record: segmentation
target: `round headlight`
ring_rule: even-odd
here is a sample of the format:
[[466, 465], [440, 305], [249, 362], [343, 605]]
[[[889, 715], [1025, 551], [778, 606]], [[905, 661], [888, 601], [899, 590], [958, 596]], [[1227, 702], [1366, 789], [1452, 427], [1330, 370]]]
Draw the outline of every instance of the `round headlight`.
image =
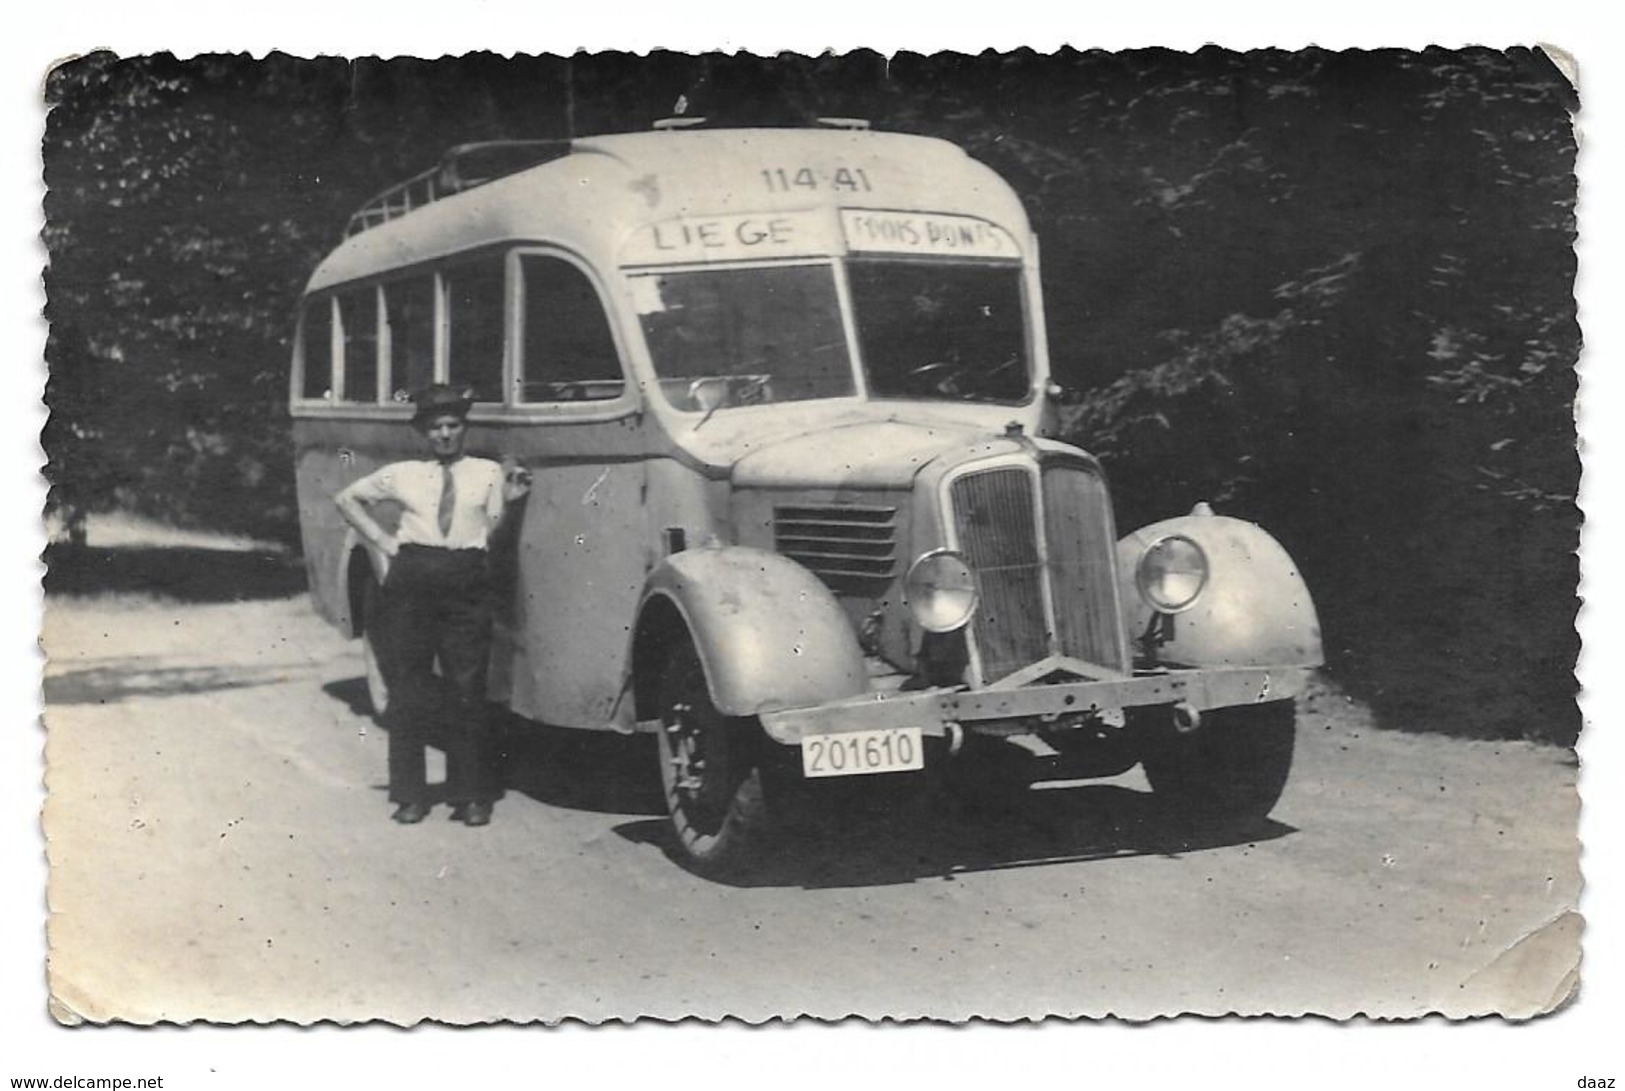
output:
[[1136, 574], [1137, 585], [1143, 597], [1157, 610], [1164, 613], [1176, 613], [1188, 608], [1194, 603], [1208, 580], [1209, 568], [1206, 554], [1197, 543], [1183, 536], [1173, 535], [1156, 540], [1140, 558]]
[[978, 595], [974, 574], [962, 556], [950, 550], [938, 549], [921, 555], [910, 567], [904, 582], [905, 601], [917, 622], [927, 631], [939, 633], [956, 630], [967, 623], [975, 611]]

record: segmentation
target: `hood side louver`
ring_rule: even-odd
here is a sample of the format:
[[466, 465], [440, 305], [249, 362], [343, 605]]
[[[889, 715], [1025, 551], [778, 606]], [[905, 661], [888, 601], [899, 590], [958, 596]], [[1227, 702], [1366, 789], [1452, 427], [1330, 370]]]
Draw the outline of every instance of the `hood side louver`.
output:
[[808, 568], [830, 586], [837, 589], [893, 579], [897, 573], [897, 508], [889, 506], [848, 505], [777, 505], [774, 510], [775, 550]]

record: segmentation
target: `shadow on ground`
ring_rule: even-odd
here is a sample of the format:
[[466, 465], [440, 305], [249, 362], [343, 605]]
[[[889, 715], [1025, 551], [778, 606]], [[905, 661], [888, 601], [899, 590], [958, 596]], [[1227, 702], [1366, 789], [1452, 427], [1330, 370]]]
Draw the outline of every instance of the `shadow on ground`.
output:
[[284, 598], [300, 593], [307, 587], [304, 567], [297, 557], [276, 552], [225, 550], [190, 547], [131, 547], [109, 548], [53, 543], [42, 554], [48, 567], [42, 583], [47, 594], [78, 595], [113, 593], [146, 594], [188, 603], [213, 603]]
[[[731, 886], [825, 888], [891, 885], [971, 873], [1152, 855], [1169, 857], [1277, 839], [1297, 830], [1269, 819], [1219, 829], [1172, 812], [1149, 792], [1108, 784], [1014, 782], [1005, 771], [980, 790], [950, 789], [935, 778], [911, 774], [820, 783], [800, 791], [786, 820], [773, 823], [756, 861], [741, 874], [712, 878]], [[559, 728], [530, 723], [493, 707], [499, 741], [500, 779], [506, 790], [548, 806], [595, 813], [637, 817], [614, 828], [629, 843], [657, 846], [679, 868], [658, 776], [653, 738]], [[364, 679], [350, 679], [325, 685], [325, 691], [358, 714], [369, 714]]]
[[166, 666], [155, 660], [125, 658], [105, 666], [94, 666], [47, 675], [41, 684], [46, 705], [104, 705], [135, 697], [167, 697], [283, 683], [298, 675], [313, 673], [317, 667], [297, 665]]
[[631, 736], [557, 728], [509, 720], [503, 733], [503, 754], [507, 788], [547, 805], [597, 813], [660, 816], [664, 825], [665, 806], [658, 779], [653, 736]]
[[366, 680], [363, 676], [325, 683], [321, 690], [330, 697], [342, 703], [351, 714], [364, 717], [371, 717], [372, 709]]
[[[590, 812], [625, 815], [665, 815], [664, 804], [657, 779], [652, 738], [558, 728], [527, 721], [494, 705], [489, 707], [496, 743], [493, 759], [498, 766], [497, 779], [507, 793], [519, 793], [545, 805]], [[374, 717], [365, 678], [351, 678], [326, 683], [322, 690], [356, 716], [371, 717], [379, 730], [388, 733], [388, 717]], [[443, 739], [431, 735], [429, 745], [442, 749]], [[431, 799], [441, 798], [431, 790]]]
[[[880, 790], [839, 792], [816, 817], [800, 816], [797, 828], [776, 828], [768, 851], [742, 873], [713, 878], [732, 886], [818, 889], [886, 885], [990, 871], [1090, 862], [1149, 855], [1168, 857], [1271, 840], [1296, 832], [1295, 828], [1268, 819], [1226, 829], [1202, 828], [1169, 811], [1148, 792], [1112, 785], [1085, 785], [972, 794], [932, 790], [905, 792]], [[656, 843], [673, 855], [665, 820], [624, 823], [616, 832], [634, 843]]]

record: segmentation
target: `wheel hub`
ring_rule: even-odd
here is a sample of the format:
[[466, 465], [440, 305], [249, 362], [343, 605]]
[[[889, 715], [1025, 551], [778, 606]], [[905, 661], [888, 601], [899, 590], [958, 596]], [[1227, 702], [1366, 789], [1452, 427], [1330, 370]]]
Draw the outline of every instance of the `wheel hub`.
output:
[[673, 784], [676, 790], [690, 796], [698, 795], [704, 787], [705, 760], [699, 750], [699, 732], [688, 722], [693, 706], [680, 702], [672, 705], [670, 718], [664, 728], [671, 746], [670, 762], [673, 772]]

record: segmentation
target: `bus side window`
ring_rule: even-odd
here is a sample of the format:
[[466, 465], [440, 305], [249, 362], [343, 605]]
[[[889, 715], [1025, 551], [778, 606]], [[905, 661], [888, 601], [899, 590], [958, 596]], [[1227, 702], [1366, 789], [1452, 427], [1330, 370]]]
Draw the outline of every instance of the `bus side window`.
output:
[[301, 351], [302, 373], [300, 392], [302, 398], [310, 400], [331, 400], [334, 369], [332, 303], [331, 297], [323, 296], [306, 301], [303, 318]]
[[501, 255], [451, 267], [442, 274], [446, 282], [449, 327], [448, 348], [448, 381], [455, 386], [472, 389], [475, 401], [502, 401], [503, 346], [505, 322], [504, 263]]
[[370, 286], [341, 293], [337, 298], [342, 333], [344, 369], [342, 399], [351, 403], [374, 403], [378, 401], [378, 368], [379, 337], [378, 290]]
[[388, 360], [390, 369], [387, 379], [401, 400], [434, 382], [435, 322], [435, 283], [432, 275], [422, 275], [384, 285], [385, 317], [389, 342]]
[[523, 287], [523, 346], [517, 379], [520, 402], [544, 402], [615, 399], [623, 393], [624, 381], [618, 353], [599, 296], [584, 272], [566, 260], [540, 255], [521, 256]]

